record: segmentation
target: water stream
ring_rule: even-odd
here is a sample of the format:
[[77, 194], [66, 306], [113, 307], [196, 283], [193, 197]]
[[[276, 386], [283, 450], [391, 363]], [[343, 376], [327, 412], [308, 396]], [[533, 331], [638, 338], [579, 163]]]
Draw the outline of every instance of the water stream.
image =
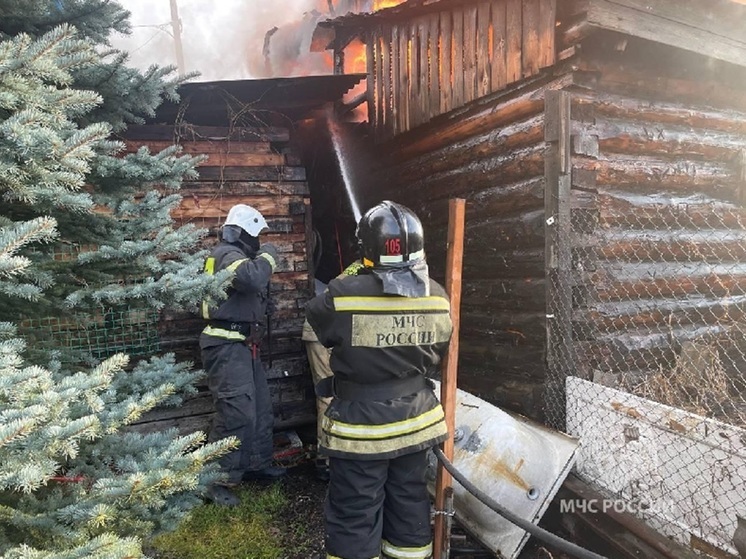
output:
[[356, 223], [360, 221], [362, 215], [352, 187], [351, 181], [349, 164], [341, 139], [341, 132], [339, 124], [335, 121], [333, 117], [329, 116], [327, 120], [332, 141], [345, 188], [348, 198]]

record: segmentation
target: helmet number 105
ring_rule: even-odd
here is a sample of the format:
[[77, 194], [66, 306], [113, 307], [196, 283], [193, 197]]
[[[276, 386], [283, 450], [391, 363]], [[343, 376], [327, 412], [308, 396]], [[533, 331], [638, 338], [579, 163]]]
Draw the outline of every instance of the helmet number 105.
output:
[[386, 250], [388, 255], [401, 255], [401, 240], [398, 238], [390, 238], [385, 241]]

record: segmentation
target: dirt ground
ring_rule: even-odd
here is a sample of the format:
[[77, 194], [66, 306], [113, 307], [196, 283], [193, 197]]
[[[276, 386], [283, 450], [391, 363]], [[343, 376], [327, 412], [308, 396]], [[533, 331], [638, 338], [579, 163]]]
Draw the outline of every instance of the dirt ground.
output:
[[[322, 556], [324, 535], [323, 516], [323, 502], [326, 491], [326, 482], [317, 480], [312, 462], [306, 461], [290, 469], [287, 476], [281, 482], [288, 498], [288, 505], [283, 515], [284, 527], [279, 527], [278, 532], [282, 537], [285, 549], [294, 550], [281, 559], [315, 559]], [[452, 531], [452, 558], [475, 559], [494, 556], [469, 536], [456, 524]], [[570, 559], [569, 556], [548, 550], [532, 538], [518, 559]]]

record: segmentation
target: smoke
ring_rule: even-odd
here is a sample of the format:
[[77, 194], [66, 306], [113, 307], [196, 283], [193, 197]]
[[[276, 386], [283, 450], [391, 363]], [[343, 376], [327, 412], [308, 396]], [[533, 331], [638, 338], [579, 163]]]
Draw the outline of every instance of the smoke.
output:
[[[327, 0], [176, 0], [182, 25], [181, 36], [186, 72], [199, 71], [198, 81], [229, 80], [285, 75], [305, 75], [331, 72], [331, 63], [328, 53], [309, 53], [311, 37], [317, 21], [329, 17]], [[170, 0], [118, 0], [132, 15], [133, 34], [127, 36], [117, 35], [112, 38], [113, 47], [130, 52], [130, 64], [144, 69], [153, 64], [177, 66], [171, 23]], [[265, 40], [268, 31], [276, 27], [277, 31], [270, 38], [269, 58], [264, 56]], [[337, 4], [351, 0], [335, 0]]]

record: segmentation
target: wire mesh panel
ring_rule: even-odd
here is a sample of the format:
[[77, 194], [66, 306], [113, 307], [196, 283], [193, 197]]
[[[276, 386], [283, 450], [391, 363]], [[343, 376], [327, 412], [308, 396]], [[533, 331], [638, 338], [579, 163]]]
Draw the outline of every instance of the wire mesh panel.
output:
[[746, 115], [710, 112], [700, 131], [693, 129], [681, 108], [611, 96], [587, 97], [564, 93], [547, 97], [547, 121], [561, 119], [560, 134], [547, 135], [547, 273], [548, 373], [546, 397], [547, 421], [581, 438], [582, 449], [576, 472], [608, 493], [617, 509], [635, 512], [663, 533], [697, 549], [736, 552], [733, 538], [740, 518], [746, 518], [746, 220], [740, 197], [746, 182], [741, 154], [746, 146], [746, 137], [721, 131], [746, 123]]
[[127, 308], [111, 309], [96, 315], [77, 315], [27, 320], [22, 323], [20, 329], [30, 346], [36, 351], [47, 349], [60, 351], [60, 360], [67, 362], [85, 361], [90, 358], [100, 360], [118, 353], [126, 353], [130, 355], [151, 355], [160, 351], [160, 341], [157, 328], [158, 320], [158, 313], [152, 309]]

